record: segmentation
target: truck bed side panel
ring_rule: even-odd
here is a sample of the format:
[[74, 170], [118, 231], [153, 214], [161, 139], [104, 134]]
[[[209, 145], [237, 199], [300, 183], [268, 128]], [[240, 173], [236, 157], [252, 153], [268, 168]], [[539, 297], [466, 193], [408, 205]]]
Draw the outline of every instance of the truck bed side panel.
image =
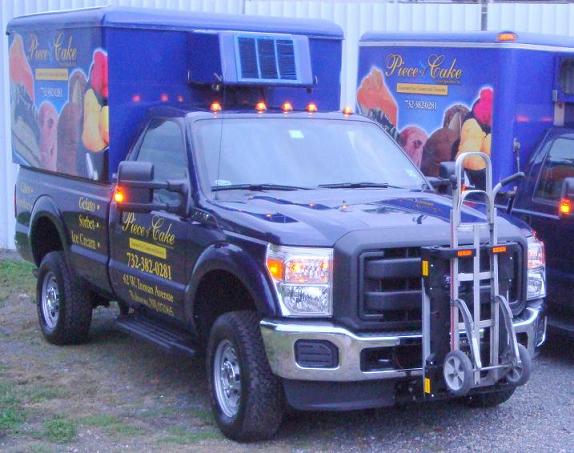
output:
[[41, 230], [46, 228], [46, 224], [41, 222], [48, 220], [59, 230], [60, 240], [74, 270], [87, 281], [97, 287], [106, 291], [111, 291], [107, 272], [108, 254], [108, 215], [111, 186], [21, 167], [16, 186], [16, 243], [21, 255], [31, 260], [34, 259], [33, 243], [37, 238], [41, 245], [42, 238]]

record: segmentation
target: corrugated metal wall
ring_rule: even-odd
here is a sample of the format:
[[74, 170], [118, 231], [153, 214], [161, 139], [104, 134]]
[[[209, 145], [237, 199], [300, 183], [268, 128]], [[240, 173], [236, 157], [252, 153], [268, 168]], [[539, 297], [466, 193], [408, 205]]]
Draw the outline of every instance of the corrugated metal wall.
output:
[[[481, 6], [476, 4], [404, 3], [392, 0], [241, 0], [1, 0], [0, 23], [4, 31], [8, 21], [15, 16], [53, 10], [80, 8], [108, 4], [128, 6], [137, 6], [188, 10], [296, 17], [322, 18], [337, 22], [345, 31], [346, 40], [344, 49], [342, 81], [342, 102], [353, 105], [356, 79], [357, 42], [362, 33], [369, 30], [390, 31], [460, 31], [480, 29], [481, 17]], [[574, 35], [574, 4], [554, 4], [549, 1], [536, 4], [489, 4], [488, 17], [489, 30], [507, 29], [569, 35]], [[11, 163], [10, 149], [7, 55], [7, 40], [3, 38], [0, 47], [0, 208], [0, 248], [13, 248], [14, 225], [13, 220], [13, 189], [17, 167]]]

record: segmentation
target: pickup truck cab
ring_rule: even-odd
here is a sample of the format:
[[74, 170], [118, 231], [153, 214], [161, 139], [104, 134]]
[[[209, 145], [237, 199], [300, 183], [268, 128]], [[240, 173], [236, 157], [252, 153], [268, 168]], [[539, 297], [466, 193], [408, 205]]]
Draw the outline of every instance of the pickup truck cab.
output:
[[[38, 148], [50, 152], [47, 120], [62, 120], [64, 106], [58, 116], [33, 100], [21, 75], [12, 77], [13, 105], [29, 105], [14, 112], [17, 158], [22, 159], [16, 187], [17, 245], [21, 255], [38, 265], [37, 305], [41, 331], [50, 343], [65, 344], [88, 340], [93, 307], [117, 301], [120, 308], [118, 327], [171, 352], [191, 356], [205, 350], [210, 398], [217, 423], [226, 436], [241, 441], [271, 437], [279, 427], [286, 405], [301, 410], [345, 410], [389, 406], [398, 402], [423, 400], [421, 329], [421, 247], [448, 244], [452, 200], [434, 192], [426, 178], [382, 128], [370, 119], [338, 110], [341, 33], [336, 27], [323, 23], [258, 19], [247, 22], [229, 18], [188, 15], [184, 31], [177, 29], [180, 17], [152, 17], [146, 12], [105, 8], [93, 13], [107, 34], [109, 83], [98, 83], [97, 61], [86, 71], [82, 141], [73, 174], [63, 167], [47, 168], [49, 158], [34, 160], [34, 143], [27, 131], [40, 128]], [[506, 285], [518, 341], [533, 355], [546, 338], [543, 293], [526, 291], [532, 270], [544, 272], [544, 263], [529, 264], [541, 256], [542, 246], [525, 223], [501, 215], [496, 222], [499, 238], [519, 247]], [[243, 85], [227, 73], [210, 73], [214, 62], [193, 58], [190, 71], [157, 68], [151, 76], [136, 65], [161, 58], [166, 49], [183, 54], [188, 44], [224, 51], [230, 30], [250, 27], [248, 35], [238, 34], [233, 48], [245, 67], [259, 73], [269, 63], [267, 45], [274, 49], [279, 70], [287, 79], [252, 80]], [[505, 379], [466, 396], [469, 405], [496, 405], [508, 400], [516, 388]], [[14, 62], [21, 64], [17, 39], [31, 39], [24, 29], [60, 20], [55, 14], [46, 18], [16, 19], [9, 27]], [[105, 145], [104, 127], [84, 133], [90, 126], [93, 94], [98, 105], [109, 105], [109, 146], [95, 152], [89, 148], [100, 140]], [[462, 211], [466, 222], [484, 222], [485, 215], [469, 206]], [[147, 84], [161, 85], [157, 102], [141, 105], [151, 93]], [[131, 38], [139, 41], [136, 57], [121, 53]], [[205, 33], [207, 19], [226, 31]], [[86, 13], [67, 13], [61, 20], [77, 21]], [[69, 134], [64, 130], [58, 137], [58, 153]], [[154, 27], [170, 26], [158, 40]], [[312, 62], [312, 77], [305, 77], [305, 66]], [[197, 23], [202, 32], [189, 32], [190, 23]], [[191, 103], [179, 102], [178, 96], [193, 96]], [[119, 68], [125, 58], [136, 68]], [[90, 94], [103, 84], [109, 92]], [[127, 80], [137, 72], [144, 81]], [[273, 36], [268, 27], [276, 27], [281, 34]], [[43, 121], [34, 122], [43, 108]], [[132, 26], [124, 25], [128, 12]]]

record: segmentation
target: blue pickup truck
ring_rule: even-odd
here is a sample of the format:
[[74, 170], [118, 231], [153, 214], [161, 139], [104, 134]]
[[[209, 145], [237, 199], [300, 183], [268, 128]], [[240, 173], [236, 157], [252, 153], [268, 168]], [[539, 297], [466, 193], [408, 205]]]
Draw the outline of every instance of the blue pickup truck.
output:
[[[529, 223], [546, 246], [547, 272], [548, 281], [536, 280], [531, 284], [547, 286], [548, 298], [549, 326], [556, 332], [574, 335], [574, 303], [569, 291], [574, 281], [571, 239], [574, 232], [574, 128], [574, 42], [572, 38], [506, 31], [502, 32], [434, 33], [367, 33], [361, 38], [360, 48], [357, 101], [359, 111], [382, 125], [395, 139], [424, 174], [431, 178], [440, 177], [441, 163], [452, 161], [465, 152], [482, 151], [491, 156], [495, 182], [521, 170], [526, 176], [516, 187], [499, 200], [501, 209]], [[482, 162], [470, 159], [465, 167], [468, 185], [484, 185], [484, 167]]]
[[[170, 352], [191, 356], [204, 351], [214, 417], [225, 436], [241, 441], [269, 438], [278, 430], [286, 406], [301, 410], [345, 410], [377, 407], [424, 399], [422, 377], [421, 316], [421, 247], [448, 244], [452, 200], [436, 193], [427, 179], [379, 124], [348, 109], [339, 111], [342, 33], [338, 26], [325, 22], [178, 13], [109, 7], [17, 18], [8, 23], [13, 157], [20, 166], [15, 192], [16, 242], [21, 255], [37, 265], [37, 310], [42, 333], [50, 344], [69, 344], [88, 340], [93, 308], [115, 301], [119, 306], [117, 327]], [[514, 245], [504, 283], [511, 310], [511, 323], [523, 350], [533, 356], [545, 339], [544, 290], [526, 284], [544, 276], [543, 246], [525, 223], [506, 217], [496, 218], [499, 238]], [[517, 388], [505, 378], [465, 395], [470, 406], [503, 404]], [[484, 214], [469, 207], [462, 210], [465, 221], [484, 222]]]

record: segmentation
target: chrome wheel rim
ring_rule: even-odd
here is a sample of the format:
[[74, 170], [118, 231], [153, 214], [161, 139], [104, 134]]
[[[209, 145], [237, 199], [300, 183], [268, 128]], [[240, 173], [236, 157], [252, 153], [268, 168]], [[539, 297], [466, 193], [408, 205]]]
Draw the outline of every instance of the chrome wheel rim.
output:
[[464, 383], [465, 371], [461, 361], [459, 357], [453, 356], [448, 358], [444, 365], [444, 377], [447, 384], [449, 388], [453, 391], [458, 391], [463, 387]]
[[238, 356], [234, 345], [228, 340], [224, 340], [219, 343], [216, 351], [213, 366], [215, 390], [218, 404], [225, 415], [229, 417], [234, 417], [237, 413], [239, 409], [241, 394], [241, 371]]
[[60, 310], [60, 294], [59, 289], [55, 275], [53, 272], [48, 272], [45, 276], [43, 281], [41, 299], [42, 311], [45, 323], [48, 328], [53, 329], [56, 327], [59, 318]]

